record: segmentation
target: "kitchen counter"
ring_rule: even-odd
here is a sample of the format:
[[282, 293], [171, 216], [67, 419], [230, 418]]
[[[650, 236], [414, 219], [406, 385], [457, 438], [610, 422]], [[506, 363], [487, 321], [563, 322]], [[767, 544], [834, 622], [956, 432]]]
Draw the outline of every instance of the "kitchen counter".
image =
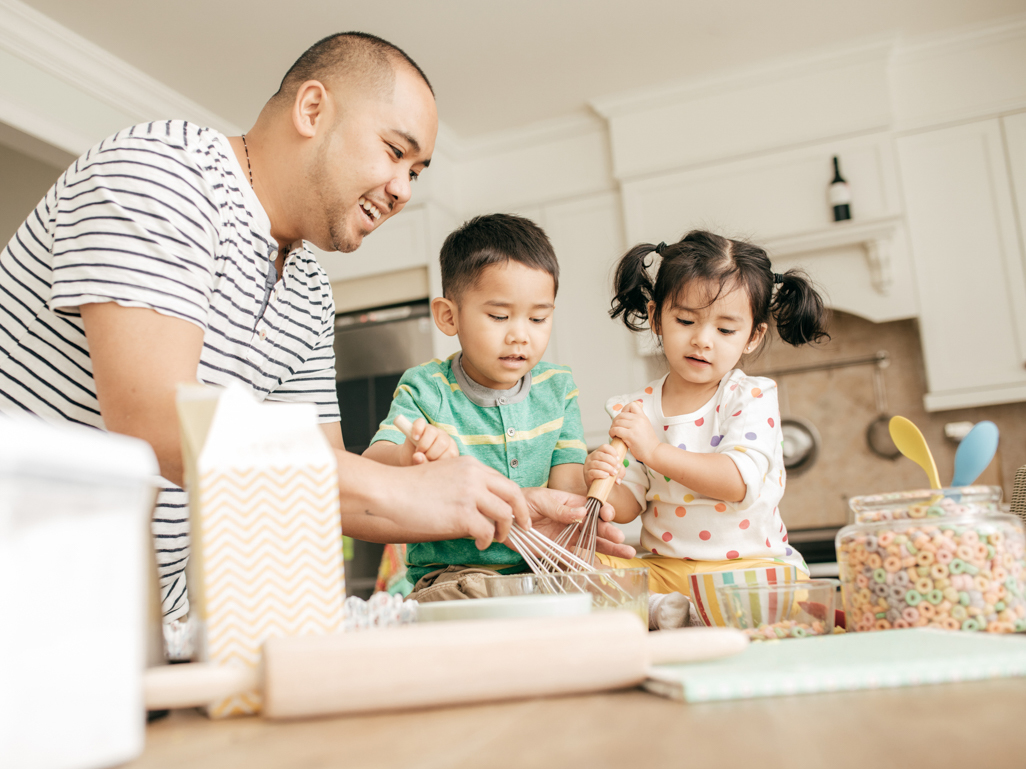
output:
[[662, 699], [641, 690], [402, 713], [278, 723], [252, 718], [213, 722], [194, 711], [183, 711], [148, 726], [146, 752], [127, 769], [280, 769], [295, 767], [354, 769], [404, 767], [457, 769], [461, 767], [555, 767], [562, 769], [641, 766], [740, 766], [745, 758], [761, 769], [807, 766], [868, 768], [877, 766], [1022, 768], [1026, 763], [1026, 678], [917, 687], [692, 704]]

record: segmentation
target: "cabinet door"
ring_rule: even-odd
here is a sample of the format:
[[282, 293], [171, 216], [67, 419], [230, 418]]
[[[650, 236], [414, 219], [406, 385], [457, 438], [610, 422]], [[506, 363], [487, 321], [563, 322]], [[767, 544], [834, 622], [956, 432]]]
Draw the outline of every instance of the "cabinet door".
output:
[[1008, 153], [1008, 157], [1018, 221], [1018, 233], [1021, 247], [1026, 255], [1026, 111], [1002, 118], [1002, 125]]
[[1000, 122], [995, 119], [900, 138], [899, 151], [921, 311], [920, 324], [929, 389], [924, 401], [929, 411], [1026, 400], [1026, 286]]
[[555, 362], [571, 366], [579, 392], [579, 402], [586, 441], [591, 448], [608, 441], [609, 418], [604, 409], [605, 401], [612, 396], [629, 392], [642, 386], [646, 380], [645, 363], [635, 355], [630, 334], [619, 320], [613, 321], [609, 315], [614, 265], [624, 251], [618, 194], [602, 194], [593, 197], [547, 206], [544, 211], [544, 225], [560, 262], [560, 287], [557, 299], [551, 348], [558, 350], [558, 358], [550, 358]]
[[428, 252], [426, 240], [427, 216], [424, 207], [406, 209], [393, 219], [385, 222], [380, 229], [365, 237], [359, 249], [353, 253], [324, 252], [314, 247], [310, 247], [332, 282], [347, 280], [416, 267], [422, 267], [428, 263]]

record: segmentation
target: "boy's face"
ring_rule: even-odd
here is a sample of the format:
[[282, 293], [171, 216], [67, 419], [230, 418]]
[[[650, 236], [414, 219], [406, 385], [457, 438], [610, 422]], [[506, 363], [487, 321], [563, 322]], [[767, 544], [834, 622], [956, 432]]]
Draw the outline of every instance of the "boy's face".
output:
[[466, 290], [455, 304], [454, 323], [463, 350], [462, 365], [467, 375], [477, 383], [493, 389], [510, 389], [537, 364], [545, 352], [551, 334], [555, 295], [554, 280], [548, 272], [511, 261], [484, 268], [473, 287]]

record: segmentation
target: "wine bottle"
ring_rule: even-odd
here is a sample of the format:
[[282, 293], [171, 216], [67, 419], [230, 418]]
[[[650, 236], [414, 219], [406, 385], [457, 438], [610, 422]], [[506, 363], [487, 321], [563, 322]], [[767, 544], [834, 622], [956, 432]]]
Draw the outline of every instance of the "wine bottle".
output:
[[833, 156], [834, 176], [829, 186], [829, 201], [833, 208], [834, 221], [842, 221], [851, 219], [851, 194], [849, 185], [842, 176], [839, 167], [839, 157]]

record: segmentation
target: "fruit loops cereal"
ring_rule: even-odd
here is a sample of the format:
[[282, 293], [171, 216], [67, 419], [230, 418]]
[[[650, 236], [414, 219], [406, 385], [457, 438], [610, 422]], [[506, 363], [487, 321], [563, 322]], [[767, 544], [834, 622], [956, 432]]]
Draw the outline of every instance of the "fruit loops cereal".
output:
[[786, 620], [776, 623], [764, 625], [757, 628], [749, 628], [744, 631], [751, 641], [775, 640], [789, 638], [800, 638], [817, 635], [823, 635], [832, 632], [825, 622], [816, 620], [810, 624], [793, 620]]
[[1014, 516], [997, 513], [973, 513], [958, 515], [958, 504], [947, 498], [937, 505], [945, 510], [935, 512], [901, 521], [851, 525], [837, 534], [837, 551], [848, 630], [866, 631], [926, 626], [944, 629], [1004, 633], [1026, 631], [1026, 568], [1023, 524]]

